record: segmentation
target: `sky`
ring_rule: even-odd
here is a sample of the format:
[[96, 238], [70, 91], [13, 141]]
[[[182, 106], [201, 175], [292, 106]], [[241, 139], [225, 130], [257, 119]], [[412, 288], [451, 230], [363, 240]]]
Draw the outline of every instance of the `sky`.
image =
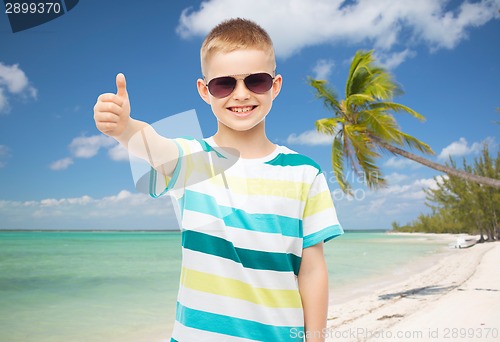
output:
[[500, 136], [499, 114], [500, 100], [500, 0], [469, 1], [423, 0], [410, 2], [397, 0], [285, 0], [269, 2], [264, 0], [152, 1], [138, 2], [134, 1], [82, 0], [68, 13], [47, 23], [13, 34], [3, 7], [0, 16], [0, 229], [137, 229], [141, 230], [174, 229], [178, 227], [169, 197], [153, 199], [135, 190], [127, 154], [113, 139], [104, 136], [96, 129], [93, 118], [93, 107], [100, 93], [116, 92], [115, 77], [120, 71], [125, 74], [134, 118], [151, 123], [191, 109], [196, 111], [200, 127], [207, 138], [216, 131], [216, 119], [196, 91], [196, 80], [200, 76], [199, 49], [204, 37], [213, 26], [226, 18], [241, 17], [254, 20], [268, 31], [274, 42], [277, 58], [277, 72], [283, 76], [283, 88], [266, 120], [267, 135], [272, 141], [313, 158], [325, 172], [343, 229], [391, 229], [391, 222], [406, 223], [431, 210], [425, 205], [424, 189], [435, 187], [441, 173], [386, 153], [377, 161], [389, 183], [385, 189], [368, 190], [351, 171], [346, 175], [355, 189], [352, 198], [342, 194], [333, 176], [331, 164], [331, 136], [322, 136], [314, 131], [314, 121], [331, 115], [307, 83], [307, 77], [326, 79], [342, 98], [350, 61], [357, 50], [374, 50], [378, 62], [390, 70], [406, 94], [393, 99], [412, 108], [427, 118], [423, 123], [408, 115], [395, 114], [402, 130], [429, 144], [435, 152], [431, 160], [445, 163], [450, 156], [460, 163], [464, 158], [470, 162], [477, 158], [484, 142], [489, 144], [491, 153], [498, 151]]

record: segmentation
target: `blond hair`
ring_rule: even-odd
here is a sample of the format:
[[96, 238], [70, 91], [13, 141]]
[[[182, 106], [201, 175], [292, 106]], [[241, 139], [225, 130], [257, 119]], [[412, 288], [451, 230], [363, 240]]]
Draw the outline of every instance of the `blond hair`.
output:
[[271, 39], [267, 32], [260, 26], [254, 22], [246, 19], [238, 18], [226, 20], [222, 22], [212, 29], [206, 37], [200, 50], [202, 71], [204, 71], [204, 67], [208, 60], [216, 53], [227, 53], [241, 49], [255, 49], [264, 51], [269, 53], [273, 60], [275, 60], [273, 44]]

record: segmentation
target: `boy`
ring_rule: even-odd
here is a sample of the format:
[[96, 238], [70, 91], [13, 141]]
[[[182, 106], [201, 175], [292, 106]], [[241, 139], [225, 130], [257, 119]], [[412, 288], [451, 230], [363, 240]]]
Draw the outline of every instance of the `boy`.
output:
[[[166, 179], [165, 192], [169, 191], [179, 203], [182, 237], [182, 268], [175, 322], [171, 341], [191, 342], [218, 341], [303, 341], [324, 341], [328, 304], [328, 275], [323, 253], [323, 242], [342, 234], [324, 175], [314, 161], [283, 146], [275, 145], [265, 135], [265, 118], [282, 86], [282, 76], [277, 74], [272, 40], [261, 27], [250, 21], [242, 19], [231, 19], [220, 24], [209, 33], [201, 47], [201, 65], [203, 78], [197, 79], [197, 89], [202, 99], [210, 105], [218, 124], [217, 132], [210, 138], [199, 140], [185, 138], [171, 139], [159, 136], [149, 124], [130, 118], [130, 108], [124, 75], [117, 75], [117, 94], [102, 94], [93, 109], [96, 126], [102, 132], [116, 139], [134, 154], [148, 161], [152, 167], [152, 190], [156, 187], [157, 174]], [[214, 165], [234, 154], [240, 154], [235, 164], [221, 172], [214, 172]], [[188, 181], [193, 177], [198, 177], [196, 182]]]

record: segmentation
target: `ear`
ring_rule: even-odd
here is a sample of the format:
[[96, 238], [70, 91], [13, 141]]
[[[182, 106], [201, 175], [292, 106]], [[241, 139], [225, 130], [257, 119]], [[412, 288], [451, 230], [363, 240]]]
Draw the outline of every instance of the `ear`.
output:
[[210, 95], [208, 91], [208, 87], [206, 85], [204, 80], [202, 79], [198, 79], [197, 82], [197, 89], [200, 96], [206, 103], [210, 105], [211, 103], [210, 99]]
[[278, 74], [278, 75], [275, 76], [273, 86], [272, 85], [272, 90], [273, 100], [277, 97], [281, 90], [282, 84], [282, 76]]

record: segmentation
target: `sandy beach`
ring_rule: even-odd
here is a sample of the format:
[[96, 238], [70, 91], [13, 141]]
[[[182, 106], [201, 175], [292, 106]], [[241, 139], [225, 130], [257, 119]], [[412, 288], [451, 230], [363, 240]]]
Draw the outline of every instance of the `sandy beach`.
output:
[[[435, 256], [425, 259], [421, 265], [416, 267], [419, 271], [410, 276], [386, 278], [386, 282], [368, 287], [370, 291], [359, 296], [351, 296], [349, 300], [336, 302], [332, 301], [329, 312], [328, 328], [326, 332], [327, 341], [474, 341], [500, 341], [500, 273], [497, 268], [500, 257], [500, 243], [484, 243], [465, 249], [450, 248]], [[422, 234], [423, 238], [444, 239], [451, 243], [457, 239], [455, 235], [436, 235]]]

